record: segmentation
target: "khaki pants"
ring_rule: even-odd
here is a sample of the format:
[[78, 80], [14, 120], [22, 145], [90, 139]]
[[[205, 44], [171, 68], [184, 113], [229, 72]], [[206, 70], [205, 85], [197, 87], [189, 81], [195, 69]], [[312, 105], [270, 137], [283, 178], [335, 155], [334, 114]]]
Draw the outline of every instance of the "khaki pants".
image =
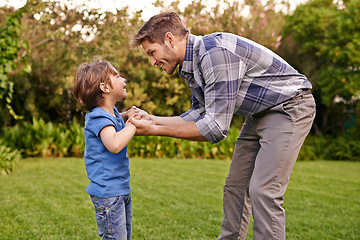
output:
[[301, 93], [292, 99], [261, 113], [246, 118], [244, 125], [237, 140], [230, 170], [225, 182], [223, 199], [224, 217], [221, 227], [221, 234], [218, 239], [245, 239], [251, 214], [253, 212], [254, 224], [253, 229], [254, 239], [285, 239], [285, 212], [282, 206], [284, 202], [283, 196], [288, 185], [291, 173], [302, 145], [311, 128], [315, 115], [315, 102], [311, 93]]

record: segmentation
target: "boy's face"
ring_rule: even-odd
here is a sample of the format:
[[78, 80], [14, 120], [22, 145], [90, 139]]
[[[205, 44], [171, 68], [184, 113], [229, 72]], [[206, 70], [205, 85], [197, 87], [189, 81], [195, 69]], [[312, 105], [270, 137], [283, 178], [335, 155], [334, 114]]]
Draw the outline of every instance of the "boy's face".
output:
[[127, 97], [127, 93], [125, 88], [126, 84], [126, 80], [123, 78], [118, 74], [116, 75], [111, 75], [110, 77], [112, 85], [111, 93], [115, 98], [119, 100]]
[[151, 43], [147, 40], [143, 40], [142, 46], [145, 52], [149, 57], [152, 65], [161, 67], [168, 75], [171, 75], [175, 70], [178, 64], [177, 56], [174, 50], [167, 45], [162, 45], [158, 43]]

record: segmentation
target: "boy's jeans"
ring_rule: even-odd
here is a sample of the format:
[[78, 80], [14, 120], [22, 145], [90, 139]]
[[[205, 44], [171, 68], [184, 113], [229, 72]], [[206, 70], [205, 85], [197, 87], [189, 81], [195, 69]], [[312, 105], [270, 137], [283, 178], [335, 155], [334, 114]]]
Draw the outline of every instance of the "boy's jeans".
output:
[[98, 234], [102, 240], [112, 239], [121, 240], [127, 240], [131, 239], [132, 229], [132, 207], [131, 194], [126, 195], [108, 198], [101, 198], [91, 195], [91, 199], [94, 205], [96, 214], [96, 218], [98, 230]]

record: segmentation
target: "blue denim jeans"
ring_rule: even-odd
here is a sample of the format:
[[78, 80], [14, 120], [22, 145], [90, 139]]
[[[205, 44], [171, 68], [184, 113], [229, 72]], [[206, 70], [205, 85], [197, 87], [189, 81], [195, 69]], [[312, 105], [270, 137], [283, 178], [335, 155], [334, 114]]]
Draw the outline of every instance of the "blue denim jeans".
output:
[[132, 232], [132, 207], [131, 194], [126, 195], [108, 198], [101, 198], [91, 195], [91, 199], [94, 205], [96, 214], [96, 218], [98, 230], [98, 234], [102, 240], [112, 239], [121, 240], [130, 240]]

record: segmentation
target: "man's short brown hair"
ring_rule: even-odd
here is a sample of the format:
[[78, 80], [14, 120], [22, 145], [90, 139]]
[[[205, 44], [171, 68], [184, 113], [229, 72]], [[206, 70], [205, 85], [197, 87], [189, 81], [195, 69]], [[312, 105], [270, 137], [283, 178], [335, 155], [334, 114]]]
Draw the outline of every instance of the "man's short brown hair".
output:
[[180, 18], [178, 14], [174, 12], [166, 12], [158, 14], [152, 17], [142, 26], [138, 32], [134, 37], [131, 44], [133, 49], [141, 45], [143, 41], [147, 40], [151, 43], [155, 43], [164, 44], [164, 40], [166, 32], [171, 32], [174, 36], [182, 38], [186, 36], [189, 31], [185, 27]]
[[85, 107], [85, 109], [89, 111], [94, 108], [102, 104], [103, 98], [103, 93], [100, 88], [100, 84], [103, 83], [108, 84], [112, 87], [110, 76], [112, 75], [116, 76], [118, 73], [116, 69], [107, 61], [99, 58], [95, 58], [95, 59], [91, 64], [84, 62], [77, 68], [74, 79], [73, 94], [77, 101]]

